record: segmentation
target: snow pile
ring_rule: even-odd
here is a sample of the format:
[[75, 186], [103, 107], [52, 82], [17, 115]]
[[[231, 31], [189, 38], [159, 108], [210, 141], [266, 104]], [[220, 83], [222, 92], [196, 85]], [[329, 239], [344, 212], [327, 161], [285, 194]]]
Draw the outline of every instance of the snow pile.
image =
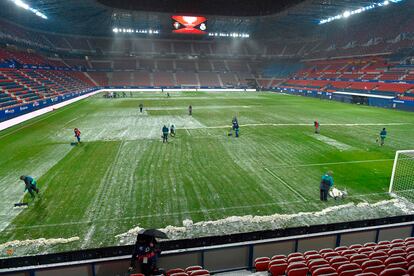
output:
[[0, 251], [6, 248], [14, 247], [22, 247], [33, 246], [37, 247], [46, 246], [50, 246], [60, 244], [64, 244], [80, 240], [78, 236], [65, 239], [67, 238], [54, 238], [48, 239], [42, 238], [31, 240], [30, 239], [24, 240], [17, 240], [11, 241], [1, 244], [0, 245]]
[[[329, 207], [317, 212], [302, 212], [294, 214], [276, 214], [264, 216], [256, 216], [252, 215], [240, 216], [233, 216], [213, 221], [203, 221], [194, 223], [193, 221], [188, 219], [183, 221], [183, 226], [168, 226], [160, 230], [166, 233], [170, 239], [180, 239], [206, 236], [230, 234], [244, 232], [248, 232], [283, 228], [340, 222], [346, 220], [361, 220], [389, 216], [409, 214], [414, 214], [414, 204], [406, 200], [396, 198], [389, 200], [385, 200], [374, 203], [363, 202], [358, 204], [350, 203]], [[119, 244], [129, 244], [135, 241], [137, 233], [142, 229], [140, 225], [115, 237], [119, 239]]]

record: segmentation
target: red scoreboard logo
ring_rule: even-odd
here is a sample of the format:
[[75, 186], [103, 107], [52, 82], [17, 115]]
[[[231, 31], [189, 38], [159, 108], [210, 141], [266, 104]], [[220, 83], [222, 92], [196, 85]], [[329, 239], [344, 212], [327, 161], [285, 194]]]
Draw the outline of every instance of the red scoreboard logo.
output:
[[206, 34], [207, 26], [206, 27], [207, 19], [208, 18], [197, 16], [172, 16], [173, 24], [173, 33], [186, 34]]

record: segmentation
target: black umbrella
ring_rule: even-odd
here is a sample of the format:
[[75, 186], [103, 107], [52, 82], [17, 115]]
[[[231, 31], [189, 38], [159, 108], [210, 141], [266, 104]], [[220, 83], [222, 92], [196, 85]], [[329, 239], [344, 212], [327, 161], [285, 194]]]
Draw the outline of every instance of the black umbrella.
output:
[[168, 239], [168, 236], [163, 232], [159, 230], [155, 229], [141, 229], [138, 233], [138, 235], [143, 235], [151, 237], [159, 238], [164, 239]]

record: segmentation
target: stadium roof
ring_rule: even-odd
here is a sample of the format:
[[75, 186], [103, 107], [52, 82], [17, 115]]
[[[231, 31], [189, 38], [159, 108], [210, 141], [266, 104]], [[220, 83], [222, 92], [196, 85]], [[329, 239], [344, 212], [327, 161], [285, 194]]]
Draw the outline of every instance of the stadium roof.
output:
[[[162, 36], [171, 36], [171, 21], [170, 16], [174, 13], [195, 13], [199, 15], [206, 15], [208, 19], [208, 31], [213, 32], [229, 32], [250, 33], [253, 37], [270, 38], [293, 38], [307, 36], [319, 27], [318, 24], [320, 20], [342, 13], [347, 10], [357, 9], [384, 0], [258, 0], [254, 1], [238, 0], [207, 0], [203, 1], [175, 0], [142, 0], [138, 1], [126, 0], [72, 0], [68, 1], [56, 0], [2, 0], [0, 4], [0, 16], [5, 19], [24, 26], [53, 32], [82, 35], [111, 36], [113, 27], [120, 27], [140, 29], [158, 29]], [[48, 19], [41, 18], [13, 4], [13, 1], [22, 1], [37, 10], [46, 15]]]

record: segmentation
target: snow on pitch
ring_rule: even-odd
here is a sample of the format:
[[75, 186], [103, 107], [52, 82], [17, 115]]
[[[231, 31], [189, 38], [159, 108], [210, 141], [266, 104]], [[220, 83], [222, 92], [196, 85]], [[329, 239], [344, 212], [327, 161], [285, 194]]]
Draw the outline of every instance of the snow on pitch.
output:
[[[172, 239], [181, 239], [208, 236], [232, 234], [236, 233], [265, 230], [311, 225], [317, 223], [322, 224], [339, 222], [343, 221], [347, 216], [350, 220], [357, 219], [369, 219], [387, 216], [410, 214], [414, 214], [414, 204], [404, 199], [397, 198], [389, 200], [385, 200], [370, 204], [365, 202], [356, 204], [353, 202], [326, 208], [320, 211], [314, 212], [302, 212], [294, 214], [276, 214], [265, 216], [255, 216], [251, 215], [241, 216], [235, 216], [213, 221], [203, 221], [194, 223], [191, 219], [184, 220], [182, 226], [168, 226], [160, 230], [166, 233]], [[139, 225], [115, 237], [119, 239], [119, 245], [135, 243], [137, 233], [142, 229]]]
[[[144, 113], [140, 114], [138, 110], [132, 110], [130, 109], [111, 112], [106, 111], [92, 114], [86, 118], [76, 126], [81, 130], [83, 141], [100, 141], [123, 140], [156, 139], [160, 139], [163, 125], [169, 126], [173, 124], [178, 128], [204, 128], [205, 126], [192, 117], [187, 115], [177, 116], [149, 116]], [[73, 139], [73, 128], [66, 128], [56, 133], [55, 139], [58, 141]]]

